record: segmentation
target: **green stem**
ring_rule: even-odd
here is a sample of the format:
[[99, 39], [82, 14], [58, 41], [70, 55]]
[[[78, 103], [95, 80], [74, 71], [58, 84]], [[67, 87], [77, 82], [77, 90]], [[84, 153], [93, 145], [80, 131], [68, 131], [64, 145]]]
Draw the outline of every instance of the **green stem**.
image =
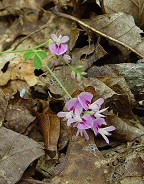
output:
[[64, 60], [64, 61], [72, 70], [72, 72], [73, 70], [76, 74], [77, 72], [68, 62]]
[[41, 62], [45, 64], [43, 65], [45, 65], [47, 69], [55, 80], [56, 80], [61, 87], [66, 93], [71, 99], [72, 97], [67, 90], [63, 85], [61, 82], [54, 73], [53, 71], [52, 73], [52, 71], [49, 67], [41, 58], [37, 53], [35, 53]]
[[49, 40], [35, 47], [29, 49], [23, 50], [16, 50], [6, 51], [0, 52], [0, 54], [11, 53], [22, 52], [26, 52], [30, 50], [36, 49], [42, 47], [50, 42], [49, 41]]

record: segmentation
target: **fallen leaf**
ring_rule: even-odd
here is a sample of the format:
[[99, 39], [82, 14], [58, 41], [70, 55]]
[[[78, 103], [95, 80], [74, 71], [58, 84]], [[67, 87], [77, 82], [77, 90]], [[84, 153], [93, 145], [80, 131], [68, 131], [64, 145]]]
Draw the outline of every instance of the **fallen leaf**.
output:
[[143, 184], [143, 177], [144, 173], [143, 164], [143, 141], [139, 141], [139, 139], [135, 140], [135, 141], [124, 144], [122, 144], [114, 148], [107, 150], [103, 150], [102, 152], [105, 159], [106, 160], [107, 160], [108, 171], [106, 175], [107, 181], [110, 183], [117, 183], [126, 184], [124, 183], [130, 184], [134, 183], [135, 184]]
[[31, 100], [19, 99], [18, 102], [17, 102], [13, 104], [14, 103], [9, 103], [8, 108], [7, 106], [7, 111], [5, 115], [5, 119], [4, 124], [7, 128], [11, 129], [19, 133], [24, 133], [27, 128], [35, 119], [35, 117], [31, 115], [27, 107], [28, 105], [28, 107], [33, 106], [34, 102]]
[[27, 137], [17, 133], [11, 130], [5, 129], [7, 128], [2, 127], [1, 129], [0, 127], [0, 156], [1, 154], [0, 161], [0, 183], [10, 183], [14, 184], [19, 181], [25, 170], [34, 160], [43, 155], [44, 155], [44, 153], [42, 145], [39, 144], [31, 139], [30, 139]]
[[92, 133], [90, 137], [91, 137], [89, 141], [86, 141], [83, 137], [79, 137], [77, 141], [75, 141], [75, 135], [72, 140], [73, 141], [70, 141], [68, 148], [67, 155], [67, 159], [66, 164], [63, 171], [59, 174], [61, 175], [56, 176], [52, 179], [50, 183], [54, 183], [56, 184], [63, 183], [80, 184], [85, 183], [90, 184], [94, 184], [99, 183], [104, 184], [106, 183], [104, 171], [106, 169], [103, 167], [102, 160], [103, 158], [101, 154], [98, 150], [96, 146], [93, 141], [93, 133], [91, 132]]
[[[124, 13], [122, 12], [118, 12], [120, 13], [115, 13], [108, 15], [100, 15], [87, 20], [82, 21], [85, 23], [96, 30], [97, 30], [107, 35], [108, 36], [107, 38], [109, 39], [109, 36], [113, 38], [118, 41], [122, 42], [124, 47], [124, 44], [126, 49], [127, 47], [127, 50], [130, 46], [135, 52], [136, 53], [142, 57], [144, 57], [143, 46], [144, 43], [142, 38], [140, 34], [141, 33], [143, 32], [140, 28], [136, 26], [134, 20], [132, 16]], [[125, 48], [123, 47], [122, 47], [118, 44], [114, 42], [113, 42], [123, 53], [127, 54], [128, 53], [123, 50]]]
[[131, 14], [134, 18], [137, 25], [143, 29], [144, 27], [144, 4], [143, 0], [120, 0], [122, 1], [116, 0], [105, 0], [104, 2], [104, 6], [107, 14], [109, 14], [119, 12], [123, 12], [129, 14]]
[[106, 119], [109, 124], [115, 126], [116, 128], [115, 133], [114, 131], [113, 136], [123, 141], [132, 141], [141, 136], [144, 134], [143, 130], [138, 128], [132, 124], [131, 120], [129, 119], [123, 119], [113, 114], [114, 115], [107, 115], [107, 119]]
[[112, 78], [112, 79], [118, 77], [123, 76], [125, 79], [127, 83], [127, 84], [134, 95], [136, 99], [142, 100], [144, 97], [144, 91], [143, 93], [144, 85], [144, 64], [143, 60], [140, 60], [136, 63], [128, 63], [114, 64], [110, 64], [102, 66], [94, 66], [90, 68], [87, 72], [89, 77], [101, 77], [108, 76]]
[[82, 20], [82, 21], [72, 16], [68, 15], [67, 14], [58, 12], [56, 9], [52, 9], [52, 12], [57, 15], [76, 21], [78, 23], [87, 30], [90, 30], [95, 33], [101, 36], [106, 38], [120, 49], [126, 57], [129, 54], [128, 51], [129, 50], [133, 52], [142, 58], [144, 58], [144, 53], [143, 48], [144, 42], [140, 34], [144, 32], [140, 29], [140, 28], [136, 26], [133, 18], [131, 15], [123, 13], [123, 12], [114, 13], [110, 15], [104, 14], [106, 15], [101, 15], [94, 17], [90, 19]]
[[40, 128], [42, 132], [45, 144], [45, 148], [48, 152], [49, 156], [51, 156], [53, 158], [57, 156], [57, 146], [60, 133], [60, 118], [54, 113], [53, 113], [49, 110], [48, 110], [44, 113], [40, 113], [36, 112], [36, 117], [38, 118], [39, 122]]
[[74, 68], [80, 65], [83, 66], [82, 70], [85, 71], [92, 66], [92, 64], [98, 60], [99, 59], [105, 56], [103, 55], [106, 55], [106, 51], [103, 48], [98, 42], [96, 45], [91, 45], [85, 46], [81, 48], [74, 48], [72, 52], [72, 63], [71, 63]]
[[5, 115], [8, 105], [8, 99], [9, 101], [8, 95], [6, 96], [4, 92], [0, 89], [0, 124], [3, 122]]

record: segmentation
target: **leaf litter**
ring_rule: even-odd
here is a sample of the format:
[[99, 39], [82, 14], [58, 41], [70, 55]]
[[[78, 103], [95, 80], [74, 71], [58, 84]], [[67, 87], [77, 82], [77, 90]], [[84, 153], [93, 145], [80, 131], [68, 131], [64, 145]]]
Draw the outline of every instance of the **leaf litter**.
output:
[[[54, 184], [65, 183], [77, 184], [86, 183], [90, 184], [101, 183], [142, 183], [143, 170], [142, 165], [143, 160], [142, 151], [144, 129], [141, 121], [143, 118], [143, 62], [139, 63], [139, 58], [144, 58], [143, 47], [143, 1], [125, 1], [79, 1], [15, 1], [3, 0], [0, 4], [0, 34], [2, 39], [0, 41], [0, 50], [4, 50], [17, 48], [20, 49], [34, 47], [50, 38], [50, 35], [60, 29], [66, 34], [71, 37], [69, 45], [72, 58], [72, 66], [84, 65], [82, 70], [88, 73], [81, 82], [76, 82], [71, 79], [69, 68], [61, 62], [61, 58], [55, 66], [53, 70], [66, 87], [71, 95], [75, 97], [83, 91], [91, 92], [94, 96], [94, 100], [101, 98], [105, 99], [104, 107], [109, 107], [106, 120], [109, 125], [114, 125], [116, 130], [110, 138], [110, 144], [108, 145], [99, 137], [95, 138], [90, 130], [89, 132], [90, 138], [89, 142], [81, 138], [75, 141], [75, 131], [66, 126], [66, 122], [59, 119], [56, 114], [63, 109], [64, 103], [67, 99], [67, 96], [51, 75], [42, 66], [42, 70], [35, 70], [32, 60], [25, 60], [22, 53], [11, 53], [0, 56], [0, 122], [2, 126], [0, 129], [0, 152], [1, 158], [0, 183], [50, 183]], [[55, 7], [57, 16], [50, 12], [50, 7]], [[45, 61], [52, 67], [51, 61], [52, 54]], [[25, 94], [21, 96], [20, 92], [23, 88]], [[33, 167], [34, 172], [27, 172]], [[85, 8], [87, 8], [87, 14], [83, 13]], [[46, 52], [49, 45], [45, 45]], [[33, 140], [27, 137], [31, 137], [35, 140]]]

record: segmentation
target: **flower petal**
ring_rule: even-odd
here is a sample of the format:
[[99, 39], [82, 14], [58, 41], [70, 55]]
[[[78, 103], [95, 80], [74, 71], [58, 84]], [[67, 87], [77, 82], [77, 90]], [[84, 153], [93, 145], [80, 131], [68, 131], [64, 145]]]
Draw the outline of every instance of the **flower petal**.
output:
[[72, 111], [73, 110], [78, 112], [81, 113], [83, 109], [77, 98], [73, 98], [71, 99], [68, 101], [67, 101], [65, 105], [68, 110]]
[[109, 144], [109, 140], [104, 133], [101, 127], [98, 131], [102, 136], [105, 140], [107, 144]]
[[90, 93], [86, 92], [82, 92], [78, 97], [78, 99], [80, 103], [85, 110], [88, 110], [88, 107], [91, 102], [91, 101], [93, 97], [94, 96]]
[[59, 117], [67, 117], [65, 116], [69, 113], [67, 112], [60, 112], [56, 115]]
[[103, 98], [99, 98], [98, 100], [93, 103], [89, 106], [89, 109], [95, 110], [99, 110], [101, 106], [104, 102], [104, 99]]
[[65, 54], [64, 53], [63, 58], [66, 62], [70, 63], [72, 59], [69, 55]]
[[109, 126], [109, 127], [102, 128], [106, 131], [107, 131], [107, 132], [116, 130], [117, 129], [113, 126]]
[[68, 45], [66, 44], [59, 44], [61, 45], [55, 44], [49, 44], [49, 48], [51, 52], [59, 56], [60, 55], [64, 54], [68, 49]]
[[99, 128], [104, 124], [105, 126], [106, 124], [105, 119], [101, 118], [97, 119], [96, 118], [93, 122], [93, 130], [95, 135], [97, 136]]
[[58, 39], [56, 34], [51, 34], [51, 38], [57, 43]]
[[64, 36], [60, 39], [60, 43], [66, 43], [69, 39], [69, 37], [68, 36]]
[[87, 141], [88, 139], [89, 141], [89, 136], [86, 131], [87, 130], [83, 130], [83, 134]]
[[69, 118], [67, 122], [67, 126], [69, 126], [76, 121], [72, 118]]

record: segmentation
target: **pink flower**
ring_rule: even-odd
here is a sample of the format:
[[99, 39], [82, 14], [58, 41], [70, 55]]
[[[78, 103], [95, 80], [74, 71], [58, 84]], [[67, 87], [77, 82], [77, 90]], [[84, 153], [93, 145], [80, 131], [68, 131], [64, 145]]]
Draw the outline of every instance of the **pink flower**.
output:
[[88, 107], [91, 102], [91, 101], [93, 97], [94, 96], [90, 93], [86, 92], [82, 92], [79, 96], [78, 94], [78, 98], [74, 98], [70, 99], [67, 103], [66, 101], [66, 106], [65, 104], [66, 108], [70, 111], [74, 111], [72, 112], [78, 111], [80, 113], [84, 110], [82, 109], [88, 110]]
[[89, 141], [89, 137], [86, 131], [86, 129], [92, 128], [93, 122], [93, 120], [90, 115], [86, 114], [83, 115], [82, 118], [81, 118], [79, 113], [77, 113], [75, 117], [76, 122], [77, 121], [75, 125], [73, 126], [78, 128], [76, 135], [76, 140], [79, 135], [79, 133], [82, 137], [84, 135], [87, 141], [88, 139]]
[[90, 104], [92, 100], [93, 96], [91, 93], [86, 92], [82, 92], [79, 96], [78, 94], [78, 100], [82, 107], [86, 110], [88, 110]]
[[52, 64], [55, 65], [57, 64], [57, 61], [53, 58], [52, 60]]
[[94, 119], [93, 117], [93, 130], [95, 135], [97, 136], [98, 132], [98, 130], [102, 125], [106, 125], [106, 123], [104, 119], [105, 118]]
[[68, 45], [66, 44], [65, 44], [69, 39], [69, 37], [68, 36], [64, 36], [62, 37], [61, 33], [58, 37], [56, 34], [52, 34], [51, 36], [52, 40], [54, 43], [50, 43], [49, 46], [50, 51], [55, 54], [59, 56], [60, 55], [64, 54], [68, 49]]
[[98, 118], [100, 119], [96, 119], [93, 123], [93, 130], [95, 135], [97, 136], [98, 133], [102, 135], [102, 136], [109, 145], [109, 141], [107, 137], [106, 136], [106, 135], [110, 135], [112, 134], [108, 132], [112, 131], [116, 129], [114, 126], [104, 127], [106, 128], [99, 128], [103, 125], [106, 125], [106, 123], [104, 119], [102, 118]]
[[102, 135], [102, 136], [109, 145], [109, 141], [107, 137], [109, 135], [111, 135], [111, 131], [115, 130], [115, 128], [114, 126], [110, 126], [105, 128], [101, 128], [102, 125], [106, 125], [106, 122], [104, 118], [105, 117], [102, 113], [108, 109], [106, 108], [100, 110], [101, 106], [104, 102], [104, 99], [100, 98], [98, 100], [91, 104], [91, 103], [93, 96], [91, 93], [85, 92], [80, 93], [77, 98], [73, 98], [68, 101], [65, 106], [70, 111], [68, 112], [59, 112], [58, 115], [59, 117], [63, 117], [65, 121], [66, 119], [67, 121], [67, 125], [70, 126], [73, 122], [74, 124], [74, 126], [72, 126], [77, 128], [76, 139], [77, 139], [79, 135], [83, 136], [87, 139], [85, 140], [89, 140], [89, 136], [86, 131], [87, 129], [91, 129], [93, 130], [95, 135], [97, 136], [98, 133]]
[[73, 117], [74, 116], [73, 111], [69, 111], [71, 112], [60, 112], [56, 115], [59, 117], [63, 117], [65, 119], [63, 120], [68, 120], [67, 123], [68, 127], [69, 126], [76, 121], [75, 120]]
[[74, 122], [76, 121], [74, 120], [75, 114], [79, 114], [82, 113], [83, 109], [81, 105], [77, 99], [78, 98], [72, 98], [74, 99], [70, 99], [68, 102], [67, 101], [65, 105], [66, 107], [69, 111], [70, 112], [60, 112], [56, 115], [59, 117], [63, 117], [65, 119], [63, 120], [68, 120], [67, 123], [68, 127], [69, 126]]
[[100, 113], [106, 112], [105, 111], [109, 108], [108, 107], [100, 110], [101, 106], [104, 102], [104, 99], [103, 98], [99, 98], [99, 99], [90, 105], [89, 104], [89, 109], [90, 109], [94, 112], [94, 116], [97, 118], [101, 118], [106, 117]]
[[63, 58], [66, 62], [70, 63], [72, 59], [69, 55], [65, 54], [64, 53]]
[[104, 103], [104, 99], [102, 98], [100, 98], [97, 100], [89, 106], [89, 109], [91, 109], [95, 111], [95, 110], [99, 110], [100, 109], [102, 104]]
[[105, 140], [108, 145], [109, 143], [109, 139], [105, 136], [108, 136], [112, 134], [108, 132], [112, 131], [116, 129], [114, 126], [108, 126], [110, 127], [100, 128], [98, 129], [98, 133], [100, 133]]
[[86, 131], [85, 129], [78, 129], [77, 133], [76, 134], [76, 140], [78, 138], [79, 134], [82, 136], [83, 136], [87, 139], [85, 140], [89, 140], [89, 136]]

